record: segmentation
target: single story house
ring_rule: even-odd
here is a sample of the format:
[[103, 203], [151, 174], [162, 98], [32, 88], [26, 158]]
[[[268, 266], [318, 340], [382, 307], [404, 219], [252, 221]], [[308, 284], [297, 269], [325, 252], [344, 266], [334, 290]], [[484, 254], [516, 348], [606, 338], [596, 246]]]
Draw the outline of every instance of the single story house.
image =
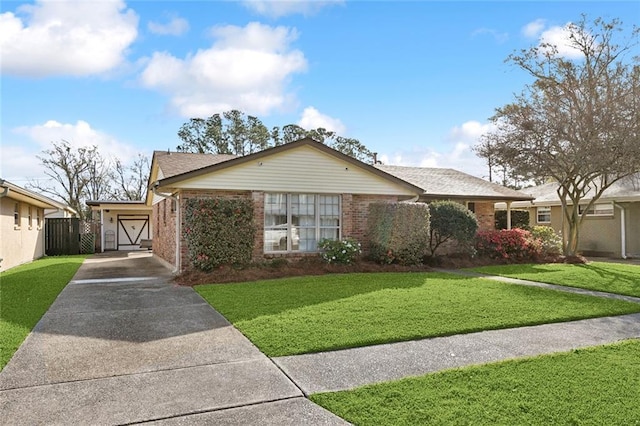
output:
[[[153, 153], [146, 204], [153, 208], [153, 250], [156, 255], [173, 265], [177, 272], [189, 268], [186, 243], [182, 231], [185, 200], [192, 198], [217, 197], [252, 200], [254, 204], [254, 220], [257, 230], [255, 238], [253, 256], [255, 260], [283, 256], [300, 256], [317, 251], [317, 241], [322, 238], [338, 238], [351, 237], [365, 243], [368, 205], [375, 202], [424, 201], [439, 199], [451, 199], [463, 202], [483, 215], [491, 215], [491, 220], [480, 220], [484, 227], [493, 227], [493, 208], [495, 201], [530, 200], [531, 197], [452, 170], [421, 169], [370, 165], [343, 154], [309, 138], [244, 156], [184, 153], [157, 151]], [[441, 185], [431, 182], [437, 179], [448, 179]]]
[[153, 226], [151, 219], [152, 208], [143, 201], [112, 201], [90, 200], [85, 203], [92, 209], [93, 217], [99, 219], [100, 225], [100, 234], [99, 239], [101, 252], [117, 250], [122, 251], [145, 250], [149, 248], [144, 243], [152, 238]]
[[64, 215], [76, 215], [75, 211], [68, 206], [36, 192], [26, 189], [0, 178], [0, 257], [1, 261], [0, 267], [4, 270], [29, 262], [44, 256], [45, 252], [45, 211], [60, 212]]
[[[587, 211], [580, 232], [579, 251], [588, 256], [602, 256], [623, 258], [632, 257], [640, 257], [640, 174], [620, 180], [604, 191], [592, 208]], [[530, 225], [542, 225], [551, 226], [558, 234], [562, 232], [565, 221], [560, 199], [557, 193], [558, 183], [551, 182], [538, 186], [519, 191], [535, 197], [533, 201], [521, 201], [512, 203], [512, 208], [529, 211]], [[578, 206], [581, 214], [592, 198], [586, 197], [583, 205]], [[505, 208], [504, 204], [497, 203], [496, 209]]]

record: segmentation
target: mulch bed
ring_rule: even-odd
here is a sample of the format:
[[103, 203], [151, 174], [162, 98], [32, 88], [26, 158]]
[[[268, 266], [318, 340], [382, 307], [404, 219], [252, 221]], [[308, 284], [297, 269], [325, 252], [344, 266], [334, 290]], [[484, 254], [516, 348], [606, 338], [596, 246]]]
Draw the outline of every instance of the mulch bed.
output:
[[433, 271], [433, 267], [451, 268], [453, 269], [489, 265], [498, 263], [494, 260], [464, 257], [439, 257], [436, 262], [431, 262], [432, 266], [428, 265], [405, 266], [396, 264], [384, 265], [364, 260], [349, 265], [328, 264], [318, 257], [303, 258], [299, 260], [288, 260], [280, 258], [265, 262], [241, 267], [224, 266], [209, 272], [194, 270], [186, 271], [175, 278], [175, 282], [180, 285], [191, 286], [206, 284], [243, 282], [291, 277], [332, 274], [353, 273], [398, 272], [428, 272]]

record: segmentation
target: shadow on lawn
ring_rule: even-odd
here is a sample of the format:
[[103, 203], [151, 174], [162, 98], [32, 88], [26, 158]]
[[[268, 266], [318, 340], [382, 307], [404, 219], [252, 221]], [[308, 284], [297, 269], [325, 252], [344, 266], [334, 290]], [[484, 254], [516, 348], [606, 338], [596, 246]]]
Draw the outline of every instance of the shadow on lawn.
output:
[[335, 274], [323, 276], [296, 277], [259, 282], [221, 285], [197, 286], [196, 290], [227, 318], [233, 322], [249, 320], [266, 315], [272, 315], [291, 310], [380, 291], [394, 289], [406, 289], [429, 285], [431, 280], [447, 281], [451, 280], [462, 281], [474, 278], [464, 277], [443, 273], [425, 272], [423, 273], [379, 273]]

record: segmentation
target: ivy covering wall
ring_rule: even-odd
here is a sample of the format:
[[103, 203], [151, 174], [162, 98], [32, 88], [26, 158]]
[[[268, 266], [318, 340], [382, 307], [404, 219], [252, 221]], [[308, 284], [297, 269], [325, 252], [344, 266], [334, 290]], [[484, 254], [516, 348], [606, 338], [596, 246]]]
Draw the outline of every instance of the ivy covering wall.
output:
[[187, 243], [189, 260], [192, 266], [203, 271], [209, 271], [222, 265], [240, 265], [250, 263], [252, 256], [256, 229], [253, 220], [253, 202], [249, 200], [214, 198], [201, 199], [195, 198], [186, 200], [183, 233]]

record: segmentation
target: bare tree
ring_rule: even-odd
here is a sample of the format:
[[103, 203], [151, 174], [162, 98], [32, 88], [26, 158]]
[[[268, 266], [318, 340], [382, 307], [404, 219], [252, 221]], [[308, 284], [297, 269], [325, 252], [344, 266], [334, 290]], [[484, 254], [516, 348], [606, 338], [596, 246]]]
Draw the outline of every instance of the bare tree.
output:
[[135, 201], [141, 200], [145, 197], [150, 167], [149, 158], [139, 153], [137, 158], [130, 166], [126, 166], [118, 159], [114, 159], [114, 168], [112, 177], [114, 184], [114, 188], [111, 196], [118, 200]]
[[[534, 80], [512, 103], [497, 109], [492, 121], [496, 128], [488, 135], [493, 145], [492, 153], [494, 161], [507, 165], [520, 174], [540, 179], [551, 178], [558, 182], [558, 195], [561, 201], [566, 224], [564, 250], [566, 255], [572, 256], [577, 254], [581, 225], [588, 211], [607, 188], [617, 181], [640, 171], [639, 105], [640, 67], [638, 57], [629, 57], [638, 43], [639, 29], [634, 26], [629, 37], [618, 42], [617, 37], [623, 30], [620, 20], [605, 21], [599, 18], [589, 23], [584, 15], [578, 23], [567, 24], [568, 44], [579, 54], [573, 59], [561, 56], [557, 45], [543, 44], [510, 55], [507, 60], [532, 76]], [[585, 203], [581, 213], [579, 207], [581, 203]]]
[[27, 185], [64, 202], [74, 209], [83, 220], [87, 214], [84, 204], [90, 179], [90, 169], [101, 159], [96, 146], [73, 149], [68, 141], [63, 140], [59, 142], [52, 142], [53, 149], [43, 151], [44, 156], [37, 156], [45, 168], [45, 174], [53, 180], [52, 184], [35, 181]]

